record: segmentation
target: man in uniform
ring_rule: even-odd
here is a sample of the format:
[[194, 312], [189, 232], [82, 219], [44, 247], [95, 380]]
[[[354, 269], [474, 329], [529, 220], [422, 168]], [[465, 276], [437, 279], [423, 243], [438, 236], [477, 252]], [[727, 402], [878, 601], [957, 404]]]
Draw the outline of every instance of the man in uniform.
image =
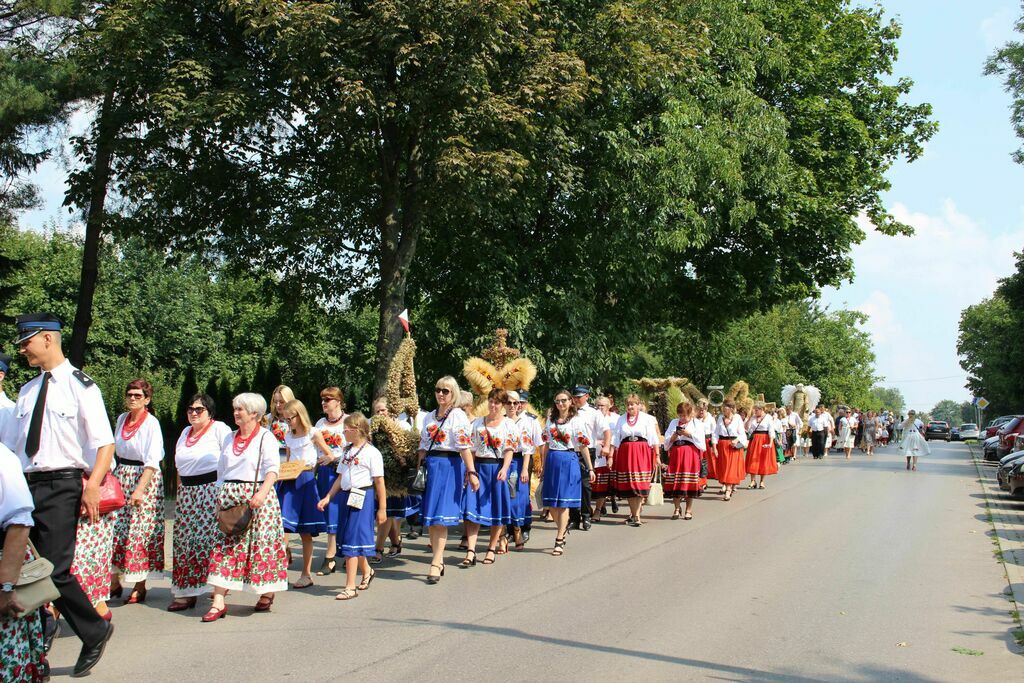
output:
[[[585, 425], [584, 432], [590, 442], [589, 447], [591, 462], [596, 462], [598, 455], [607, 457], [611, 450], [611, 433], [601, 412], [588, 403], [591, 392], [589, 386], [577, 385], [573, 390], [573, 399], [581, 419]], [[591, 529], [591, 484], [585, 459], [579, 455], [579, 461], [582, 477], [581, 504], [578, 509], [570, 509], [570, 528], [586, 531]]]
[[[61, 321], [51, 313], [18, 316], [16, 344], [30, 366], [39, 368], [43, 373], [22, 386], [11, 419], [3, 427], [2, 439], [21, 459], [35, 507], [31, 538], [42, 556], [54, 564], [52, 578], [61, 596], [54, 602], [83, 644], [72, 677], [84, 676], [98, 662], [113, 632], [113, 625], [101, 618], [70, 571], [75, 549], [76, 532], [80, 506], [84, 506], [91, 519], [97, 521], [101, 481], [110, 468], [114, 449], [114, 439], [99, 387], [83, 372], [73, 367], [64, 355], [61, 346]], [[96, 451], [95, 464], [83, 491], [83, 475], [87, 469], [85, 454]]]

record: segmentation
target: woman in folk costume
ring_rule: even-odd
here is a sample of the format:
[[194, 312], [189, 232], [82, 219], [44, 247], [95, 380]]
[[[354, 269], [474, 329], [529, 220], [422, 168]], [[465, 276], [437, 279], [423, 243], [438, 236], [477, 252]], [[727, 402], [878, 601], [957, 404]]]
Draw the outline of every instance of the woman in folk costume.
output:
[[269, 412], [264, 419], [264, 424], [272, 433], [278, 442], [280, 460], [284, 461], [287, 456], [287, 450], [286, 435], [289, 429], [289, 424], [283, 410], [285, 404], [296, 399], [293, 392], [287, 385], [278, 385], [272, 393]]
[[712, 442], [712, 437], [716, 424], [716, 419], [708, 410], [708, 403], [707, 399], [699, 399], [696, 404], [696, 418], [701, 421], [704, 430], [705, 440], [705, 448], [704, 452], [707, 468], [707, 474], [704, 478], [704, 489], [707, 485], [707, 482], [713, 479], [718, 481], [717, 470], [717, 459]]
[[513, 455], [512, 468], [509, 475], [518, 481], [516, 496], [512, 500], [512, 534], [516, 551], [523, 550], [528, 539], [530, 516], [531, 490], [531, 472], [534, 453], [542, 444], [540, 421], [536, 417], [520, 410], [526, 403], [517, 391], [510, 391], [507, 395], [508, 400], [506, 407], [508, 418], [516, 425], [518, 438], [517, 447]]
[[550, 511], [558, 529], [551, 555], [560, 556], [564, 553], [565, 537], [569, 519], [569, 509], [581, 505], [582, 482], [578, 455], [584, 460], [591, 483], [595, 476], [589, 452], [590, 435], [586, 434], [583, 423], [578, 420], [578, 411], [569, 392], [563, 390], [556, 393], [548, 413], [548, 420], [542, 435], [544, 463], [543, 474], [543, 503]]
[[746, 461], [746, 470], [750, 477], [749, 489], [757, 488], [762, 489], [766, 488], [764, 482], [765, 476], [777, 474], [779, 470], [775, 445], [777, 437], [775, 415], [766, 412], [764, 402], [756, 402], [753, 409], [753, 414], [747, 423], [747, 435], [749, 443], [747, 448]]
[[[332, 487], [337, 475], [337, 465], [344, 448], [347, 444], [344, 434], [345, 398], [339, 387], [331, 386], [323, 389], [320, 393], [322, 410], [324, 417], [318, 420], [315, 426], [330, 451], [318, 457], [316, 474], [317, 490], [323, 498]], [[341, 497], [335, 497], [324, 510], [327, 539], [325, 556], [317, 576], [330, 575], [336, 570], [337, 532], [341, 512]]]
[[923, 435], [924, 427], [922, 421], [918, 419], [915, 410], [910, 410], [907, 419], [901, 424], [903, 437], [901, 445], [901, 451], [906, 460], [906, 469], [916, 471], [918, 457], [930, 455], [930, 448]]
[[617, 420], [612, 436], [615, 449], [613, 464], [613, 489], [616, 495], [628, 499], [630, 514], [626, 521], [630, 526], [639, 527], [642, 523], [640, 517], [642, 502], [649, 493], [657, 457], [660, 435], [657, 431], [656, 420], [648, 414], [641, 412], [642, 402], [638, 395], [632, 394], [626, 398], [627, 412]]
[[744, 457], [744, 449], [747, 444], [746, 430], [742, 417], [735, 413], [735, 403], [729, 398], [722, 405], [722, 412], [717, 421], [712, 440], [715, 446], [717, 454], [716, 470], [723, 489], [723, 500], [730, 500], [736, 486], [745, 478], [746, 472]]
[[684, 520], [692, 520], [692, 508], [694, 499], [702, 494], [703, 487], [701, 473], [702, 467], [707, 455], [703, 421], [695, 417], [693, 404], [681, 402], [676, 406], [677, 418], [671, 421], [664, 435], [664, 446], [668, 453], [668, 464], [663, 483], [664, 495], [673, 499], [674, 509], [671, 519], [676, 520], [680, 518], [682, 498], [686, 499]]
[[125, 604], [145, 602], [147, 590], [146, 584], [147, 578], [161, 578], [164, 565], [164, 491], [161, 467], [164, 451], [163, 437], [159, 422], [147, 409], [153, 394], [153, 387], [145, 379], [137, 379], [128, 383], [125, 394], [128, 411], [118, 418], [115, 433], [115, 448], [118, 466], [113, 470], [128, 500], [128, 504], [114, 513], [112, 571], [115, 576], [110, 594], [120, 595], [123, 583], [135, 584]]
[[[600, 522], [605, 511], [605, 501], [611, 495], [613, 513], [619, 511], [611, 485], [612, 477], [611, 468], [614, 461], [614, 451], [606, 457], [597, 449], [594, 463], [595, 473], [595, 480], [590, 491], [594, 502], [592, 522]], [[596, 405], [606, 428], [613, 432], [618, 416], [611, 412], [612, 402], [607, 396], [602, 396], [597, 399]]]

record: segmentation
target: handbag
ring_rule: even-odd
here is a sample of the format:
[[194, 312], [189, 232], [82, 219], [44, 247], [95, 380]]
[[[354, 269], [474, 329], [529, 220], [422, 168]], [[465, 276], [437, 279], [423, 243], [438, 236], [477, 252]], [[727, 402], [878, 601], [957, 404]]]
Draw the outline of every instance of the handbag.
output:
[[661, 469], [659, 466], [655, 472], [647, 498], [647, 505], [660, 505], [664, 504], [664, 498], [663, 487], [661, 481]]
[[700, 468], [699, 477], [702, 479], [707, 479], [709, 472], [709, 466], [707, 458], [710, 457], [706, 455], [703, 457], [701, 457], [700, 464]]
[[61, 596], [51, 577], [53, 565], [50, 561], [40, 556], [33, 543], [29, 539], [28, 544], [35, 559], [25, 562], [22, 567], [15, 585], [18, 602], [25, 608], [21, 616], [33, 614], [44, 604], [55, 600]]
[[[220, 530], [229, 537], [243, 534], [251, 525], [253, 517], [253, 511], [248, 502], [217, 510], [216, 517]], [[262, 458], [262, 448], [266, 433], [261, 436], [260, 447], [260, 452], [254, 477], [254, 495], [257, 488]]]
[[[127, 502], [121, 485], [119, 481], [112, 473], [108, 471], [102, 480], [100, 486], [99, 515], [108, 514], [124, 507]], [[84, 502], [80, 507], [80, 517], [87, 517], [88, 514]], [[88, 475], [83, 475], [82, 483], [83, 493], [89, 480]]]
[[[421, 495], [425, 493], [427, 480], [427, 472], [425, 462], [433, 450], [436, 443], [432, 437], [431, 439], [430, 446], [425, 454], [423, 462], [416, 468], [414, 473], [408, 486], [409, 492], [415, 495]], [[438, 426], [437, 432], [441, 431], [451, 412], [450, 408]]]

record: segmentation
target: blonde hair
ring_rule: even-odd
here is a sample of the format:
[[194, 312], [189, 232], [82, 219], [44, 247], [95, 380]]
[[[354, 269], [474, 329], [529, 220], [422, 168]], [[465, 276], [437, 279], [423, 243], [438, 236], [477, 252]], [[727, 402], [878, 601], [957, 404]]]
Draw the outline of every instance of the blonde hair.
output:
[[278, 385], [273, 391], [271, 395], [271, 399], [269, 403], [270, 407], [270, 414], [275, 418], [281, 419], [283, 416], [278, 414], [275, 405], [274, 397], [279, 395], [285, 404], [295, 400], [295, 396], [292, 390], [286, 385]]
[[460, 393], [459, 399], [456, 403], [456, 407], [464, 410], [467, 414], [472, 411], [474, 404], [474, 397], [472, 392], [463, 390]]
[[302, 402], [296, 399], [293, 399], [286, 402], [282, 407], [282, 412], [293, 414], [297, 416], [299, 422], [302, 426], [302, 433], [297, 430], [291, 430], [298, 436], [304, 436], [308, 434], [312, 428], [312, 424], [307, 410]]
[[344, 425], [356, 429], [365, 439], [369, 440], [370, 436], [370, 422], [362, 412], [357, 411], [346, 416], [343, 422]]
[[446, 375], [441, 378], [435, 383], [435, 387], [447, 388], [450, 392], [450, 400], [452, 405], [457, 407], [461, 399], [461, 390], [457, 381], [452, 375]]

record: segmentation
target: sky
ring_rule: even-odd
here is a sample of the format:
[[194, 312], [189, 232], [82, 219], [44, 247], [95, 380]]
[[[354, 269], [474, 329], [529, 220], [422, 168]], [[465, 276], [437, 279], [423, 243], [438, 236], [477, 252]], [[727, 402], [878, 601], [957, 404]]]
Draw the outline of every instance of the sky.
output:
[[[1009, 39], [1024, 39], [1012, 29], [1022, 10], [1020, 0], [881, 0], [886, 13], [904, 26], [894, 75], [908, 77], [916, 82], [908, 101], [930, 103], [940, 127], [917, 162], [896, 164], [888, 174], [892, 187], [884, 196], [885, 205], [898, 219], [914, 227], [914, 236], [890, 237], [879, 234], [865, 221], [860, 221], [868, 237], [853, 249], [854, 281], [823, 291], [822, 300], [828, 307], [858, 309], [870, 318], [864, 329], [871, 334], [882, 385], [900, 388], [910, 408], [926, 412], [942, 399], [969, 400], [965, 374], [959, 366], [956, 347], [960, 310], [991, 295], [999, 279], [1014, 271], [1014, 252], [1024, 249], [1024, 166], [1013, 163], [1009, 154], [1024, 142], [1015, 137], [1008, 117], [1011, 100], [998, 78], [982, 75], [984, 60]], [[21, 217], [21, 225], [37, 229], [54, 220], [65, 225], [70, 217], [62, 208], [64, 171], [59, 162], [48, 162], [34, 178], [43, 190], [44, 206]], [[77, 116], [71, 127], [81, 127], [88, 117]]]

